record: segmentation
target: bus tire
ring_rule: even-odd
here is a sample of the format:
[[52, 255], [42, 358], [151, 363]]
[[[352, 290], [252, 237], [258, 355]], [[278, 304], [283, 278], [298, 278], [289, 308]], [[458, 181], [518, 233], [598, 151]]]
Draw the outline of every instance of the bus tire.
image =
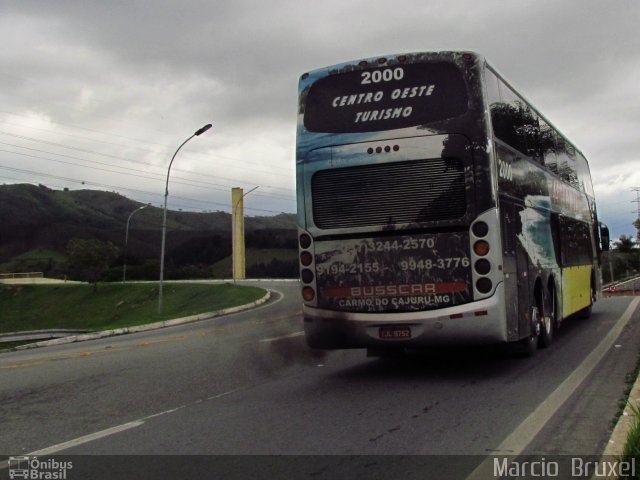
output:
[[542, 309], [543, 315], [541, 319], [539, 343], [540, 348], [548, 348], [553, 343], [557, 321], [557, 300], [554, 287], [550, 287], [548, 294], [548, 298], [547, 302], [542, 301]]
[[538, 305], [531, 308], [531, 331], [529, 336], [522, 339], [517, 342], [516, 350], [520, 357], [532, 357], [536, 354], [538, 347], [541, 328]]

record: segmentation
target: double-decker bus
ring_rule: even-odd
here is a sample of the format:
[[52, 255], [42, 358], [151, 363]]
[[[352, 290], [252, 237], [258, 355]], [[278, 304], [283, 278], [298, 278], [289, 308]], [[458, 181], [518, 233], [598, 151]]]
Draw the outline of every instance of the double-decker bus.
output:
[[514, 343], [528, 355], [549, 344], [562, 320], [578, 312], [588, 314], [601, 289], [600, 251], [609, 247], [607, 228], [599, 225], [588, 164], [583, 154], [478, 54], [467, 52], [436, 52], [395, 55], [349, 62], [305, 73], [300, 79], [296, 161], [300, 273], [305, 334], [309, 346], [322, 349], [365, 348], [374, 356], [428, 345]]

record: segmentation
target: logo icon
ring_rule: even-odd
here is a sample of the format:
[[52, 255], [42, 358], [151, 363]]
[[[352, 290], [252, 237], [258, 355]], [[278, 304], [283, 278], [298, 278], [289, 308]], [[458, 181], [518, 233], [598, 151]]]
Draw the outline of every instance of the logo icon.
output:
[[30, 468], [29, 464], [30, 458], [27, 456], [10, 456], [8, 462], [9, 472], [9, 476], [11, 480], [20, 478], [27, 479], [29, 478], [29, 472]]
[[10, 456], [8, 461], [9, 477], [12, 480], [16, 479], [35, 480], [67, 480], [67, 471], [73, 468], [72, 462], [68, 461], [60, 461], [53, 458], [48, 458], [42, 461], [35, 456], [31, 457], [27, 456]]

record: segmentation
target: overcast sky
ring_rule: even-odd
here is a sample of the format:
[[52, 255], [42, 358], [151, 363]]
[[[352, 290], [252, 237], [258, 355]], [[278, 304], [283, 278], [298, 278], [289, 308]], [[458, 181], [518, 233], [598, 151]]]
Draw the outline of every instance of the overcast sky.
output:
[[640, 183], [640, 0], [414, 0], [232, 1], [207, 0], [99, 1], [95, 0], [1, 1], [0, 34], [0, 183], [28, 182], [58, 188], [112, 190], [144, 203], [162, 204], [167, 166], [177, 147], [203, 124], [213, 123], [214, 129], [190, 141], [177, 156], [171, 171], [169, 208], [202, 211], [230, 210], [230, 188], [260, 188], [246, 197], [246, 213], [252, 216], [295, 211], [294, 155], [298, 77], [306, 71], [346, 61], [387, 54], [450, 49], [474, 50], [480, 53], [582, 150], [590, 161], [601, 219], [610, 225], [613, 236], [635, 234], [636, 188]]

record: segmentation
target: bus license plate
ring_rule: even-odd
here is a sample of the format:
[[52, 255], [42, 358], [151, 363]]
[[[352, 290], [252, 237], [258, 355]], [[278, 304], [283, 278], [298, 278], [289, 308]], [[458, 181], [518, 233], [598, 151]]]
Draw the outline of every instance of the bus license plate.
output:
[[379, 339], [406, 339], [411, 338], [411, 331], [410, 327], [379, 327]]

